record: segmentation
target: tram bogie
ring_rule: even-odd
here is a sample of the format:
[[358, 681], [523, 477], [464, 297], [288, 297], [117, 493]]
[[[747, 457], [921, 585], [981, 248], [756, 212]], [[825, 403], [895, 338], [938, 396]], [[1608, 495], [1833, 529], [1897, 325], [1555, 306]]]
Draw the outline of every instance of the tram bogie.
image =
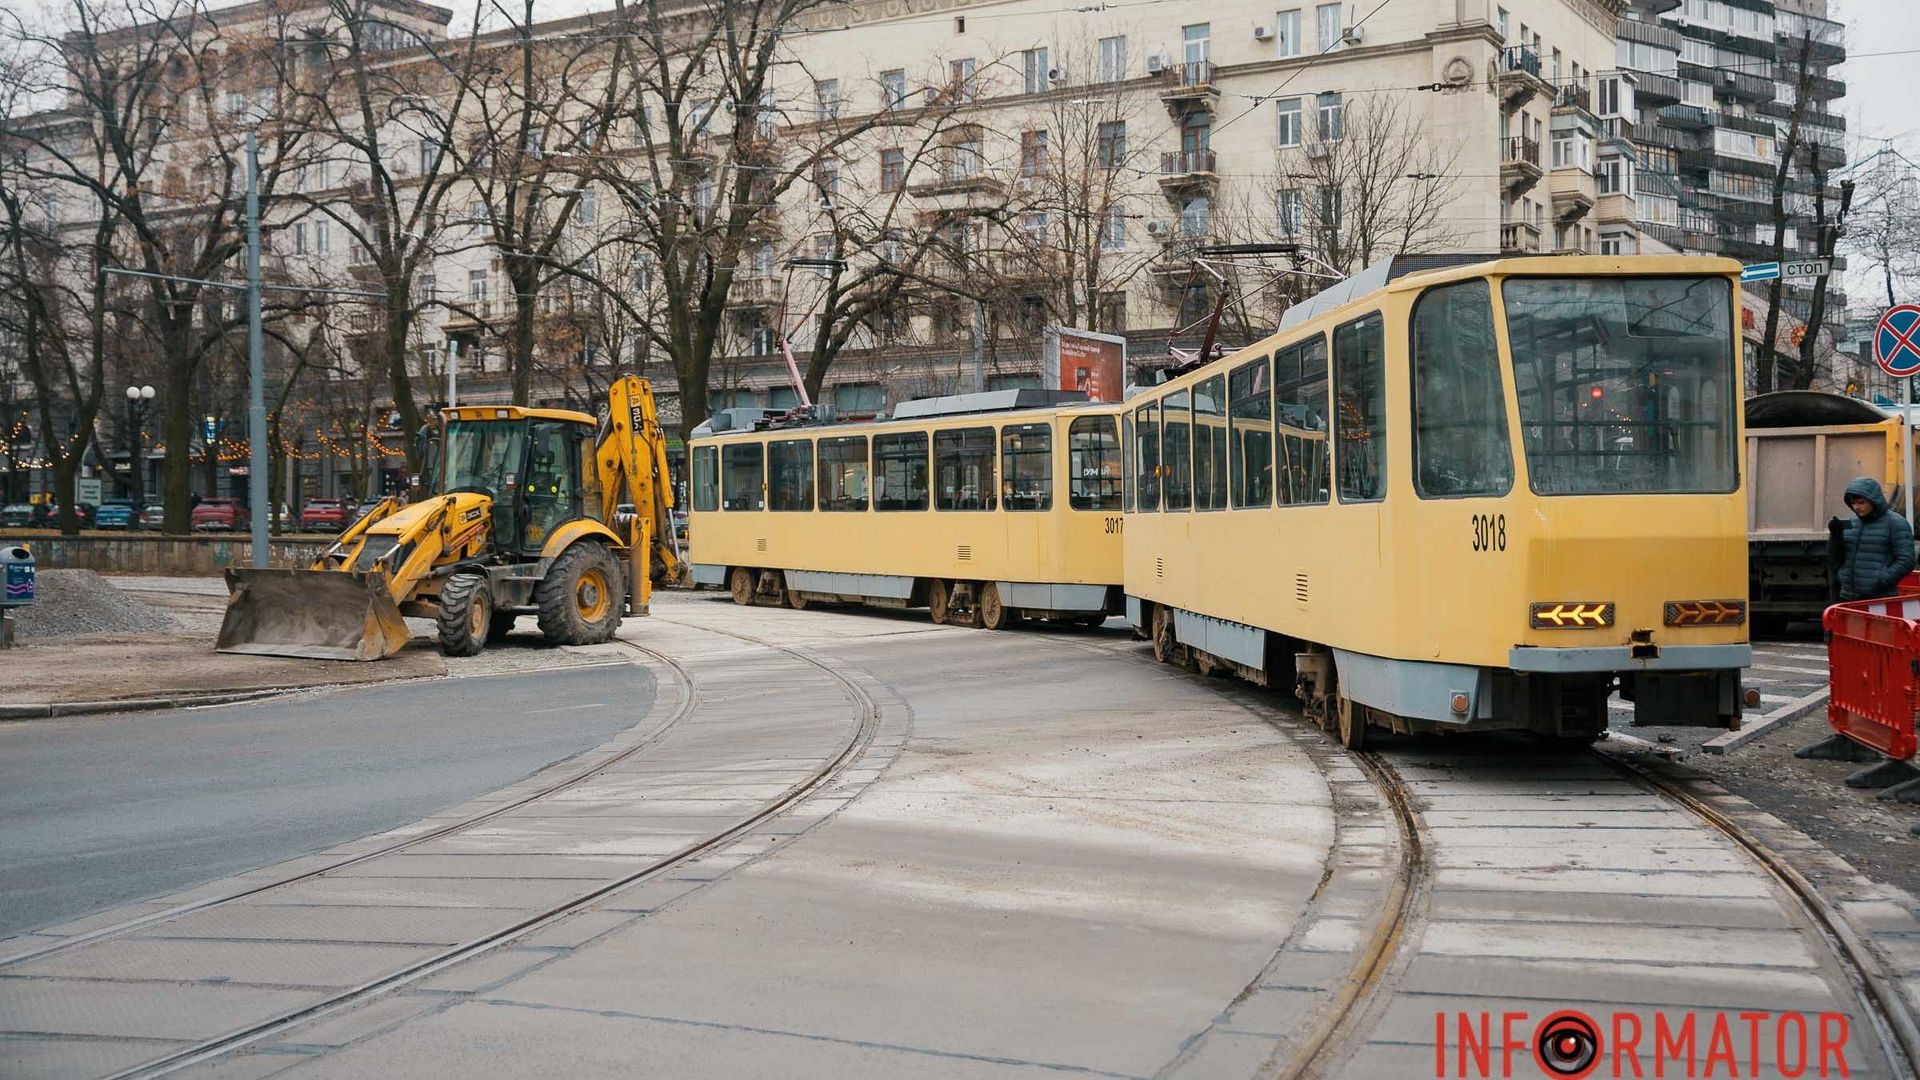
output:
[[1315, 720], [1356, 746], [1370, 727], [1412, 732], [1523, 729], [1580, 741], [1603, 733], [1616, 689], [1641, 723], [1730, 725], [1739, 718], [1740, 670], [1751, 660], [1745, 624], [1746, 518], [1739, 464], [1737, 265], [1727, 260], [1677, 257], [1508, 259], [1402, 274], [1390, 266], [1289, 318], [1278, 333], [1131, 399], [1122, 425], [1128, 456], [1125, 570], [1128, 617], [1163, 659], [1190, 667], [1231, 668], [1273, 685], [1272, 657], [1289, 656], [1291, 683]]

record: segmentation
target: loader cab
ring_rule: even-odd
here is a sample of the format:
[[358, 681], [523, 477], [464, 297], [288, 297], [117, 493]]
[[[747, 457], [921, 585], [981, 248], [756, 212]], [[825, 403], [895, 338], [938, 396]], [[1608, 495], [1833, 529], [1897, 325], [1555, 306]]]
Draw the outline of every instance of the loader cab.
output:
[[441, 442], [439, 492], [471, 491], [492, 497], [492, 546], [496, 552], [536, 557], [554, 531], [582, 515], [582, 463], [595, 429], [592, 417], [571, 411], [500, 406], [464, 406], [444, 411], [445, 433]]

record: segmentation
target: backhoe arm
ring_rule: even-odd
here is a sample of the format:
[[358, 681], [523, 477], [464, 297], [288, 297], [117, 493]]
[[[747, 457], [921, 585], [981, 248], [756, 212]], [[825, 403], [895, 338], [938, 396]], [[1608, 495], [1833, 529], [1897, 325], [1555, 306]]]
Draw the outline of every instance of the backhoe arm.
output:
[[670, 580], [681, 574], [681, 559], [671, 521], [673, 490], [668, 470], [665, 442], [649, 381], [629, 374], [609, 386], [607, 423], [602, 427], [596, 451], [602, 501], [601, 518], [626, 535], [630, 585], [629, 612], [645, 614], [651, 597], [651, 568], [657, 560]]

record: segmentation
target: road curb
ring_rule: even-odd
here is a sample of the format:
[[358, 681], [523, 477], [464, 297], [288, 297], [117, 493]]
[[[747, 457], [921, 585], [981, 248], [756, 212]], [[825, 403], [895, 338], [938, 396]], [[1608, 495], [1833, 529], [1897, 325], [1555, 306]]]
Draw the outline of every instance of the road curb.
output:
[[1706, 753], [1723, 755], [1757, 738], [1783, 723], [1796, 719], [1824, 705], [1830, 696], [1830, 689], [1823, 687], [1776, 709], [1737, 731], [1727, 732], [1702, 744], [1701, 749]]
[[16, 704], [0, 704], [0, 721], [40, 719], [110, 713], [144, 711], [234, 703], [322, 688], [339, 684], [320, 684], [315, 686], [282, 687], [248, 691], [118, 700]]

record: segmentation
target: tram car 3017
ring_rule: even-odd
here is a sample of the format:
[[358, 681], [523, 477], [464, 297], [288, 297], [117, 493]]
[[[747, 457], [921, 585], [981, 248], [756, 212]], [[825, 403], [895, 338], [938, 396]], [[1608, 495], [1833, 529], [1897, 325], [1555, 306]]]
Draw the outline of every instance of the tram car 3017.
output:
[[1523, 729], [1584, 741], [1605, 731], [1610, 693], [1633, 702], [1636, 723], [1729, 725], [1740, 713], [1740, 669], [1747, 666], [1745, 509], [1739, 464], [1741, 367], [1736, 263], [1719, 258], [1579, 257], [1382, 263], [1289, 311], [1276, 334], [1131, 399], [1122, 425], [1131, 469], [1125, 497], [1126, 614], [1163, 660], [1295, 687], [1314, 719], [1357, 748], [1371, 725], [1405, 732]]
[[816, 601], [927, 608], [933, 622], [1001, 629], [1025, 617], [1096, 625], [1120, 610], [1123, 462], [1118, 430], [1119, 404], [1090, 404], [1079, 391], [1009, 390], [902, 403], [891, 420], [854, 423], [782, 422], [757, 410], [727, 410], [699, 426], [691, 442], [690, 559], [694, 583], [727, 587], [737, 603], [783, 603], [799, 608]]

